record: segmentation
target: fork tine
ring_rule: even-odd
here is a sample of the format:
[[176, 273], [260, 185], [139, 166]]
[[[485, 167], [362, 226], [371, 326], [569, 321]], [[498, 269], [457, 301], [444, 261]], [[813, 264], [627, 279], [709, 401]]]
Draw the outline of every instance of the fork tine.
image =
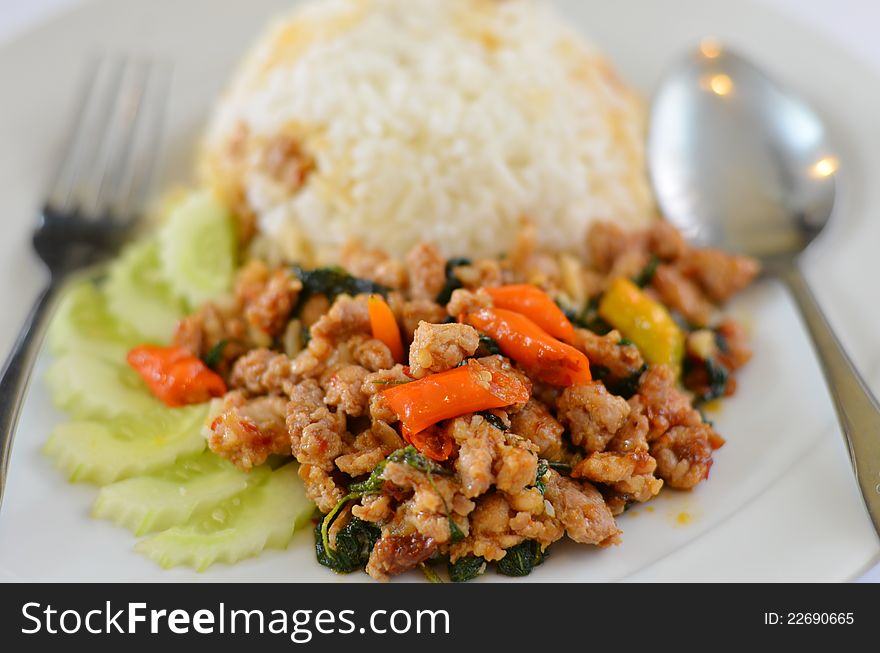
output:
[[70, 211], [76, 199], [77, 190], [84, 171], [90, 169], [101, 140], [100, 135], [107, 122], [122, 72], [121, 62], [103, 57], [95, 57], [92, 61], [83, 89], [79, 108], [68, 139], [67, 147], [51, 187], [49, 202], [55, 208], [62, 211]]
[[66, 150], [50, 187], [48, 205], [60, 212], [71, 213], [77, 210], [85, 219], [98, 219], [109, 215], [114, 218], [127, 220], [134, 216], [146, 197], [159, 153], [164, 110], [170, 82], [170, 65], [143, 60], [138, 62], [122, 58], [94, 57], [91, 62], [81, 90], [79, 106], [71, 130]]
[[131, 140], [119, 167], [114, 197], [111, 205], [115, 216], [124, 217], [135, 214], [142, 205], [149, 190], [161, 146], [161, 133], [171, 77], [170, 64], [154, 62], [150, 67], [144, 83], [144, 90], [139, 112], [131, 129]]
[[87, 121], [91, 101], [95, 93], [102, 61], [98, 57], [93, 55], [89, 60], [77, 90], [76, 109], [67, 129], [63, 153], [51, 179], [48, 195], [48, 203], [56, 209], [65, 210], [69, 208], [68, 202], [73, 186], [72, 178], [76, 169], [76, 162], [80, 157], [80, 150], [84, 147], [85, 142], [82, 136], [84, 126]]
[[150, 65], [146, 62], [127, 62], [123, 79], [116, 102], [111, 120], [106, 129], [106, 133], [98, 161], [92, 173], [96, 182], [92, 188], [94, 192], [90, 199], [90, 204], [84, 206], [84, 212], [98, 217], [112, 202], [117, 190], [118, 181], [122, 173], [120, 167], [125, 164], [133, 147], [136, 125], [142, 108], [146, 83], [150, 70]]
[[79, 197], [81, 210], [85, 215], [97, 218], [102, 216], [109, 208], [109, 203], [116, 190], [114, 181], [118, 175], [118, 168], [124, 161], [134, 139], [133, 127], [137, 119], [143, 99], [145, 83], [149, 72], [149, 64], [123, 60], [121, 64], [120, 78], [110, 105], [97, 150], [89, 168], [80, 185]]

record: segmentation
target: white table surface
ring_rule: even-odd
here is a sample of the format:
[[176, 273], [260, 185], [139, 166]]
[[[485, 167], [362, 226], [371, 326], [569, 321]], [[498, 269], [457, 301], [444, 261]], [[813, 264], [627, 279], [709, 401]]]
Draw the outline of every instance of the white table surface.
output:
[[[880, 3], [872, 0], [759, 0], [790, 15], [792, 20], [801, 21], [860, 58], [880, 71], [880, 41], [877, 37], [877, 27], [880, 23]], [[50, 17], [86, 0], [0, 0], [0, 43], [12, 39]], [[880, 564], [863, 576], [860, 582], [880, 582]]]

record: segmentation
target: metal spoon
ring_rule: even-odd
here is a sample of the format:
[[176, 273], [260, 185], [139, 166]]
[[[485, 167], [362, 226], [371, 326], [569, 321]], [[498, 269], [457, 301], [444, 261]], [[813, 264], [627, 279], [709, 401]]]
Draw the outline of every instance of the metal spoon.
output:
[[798, 267], [799, 254], [818, 236], [832, 214], [836, 194], [839, 163], [820, 118], [801, 100], [778, 87], [753, 65], [711, 41], [707, 41], [667, 75], [657, 92], [652, 106], [648, 144], [649, 167], [658, 203], [666, 217], [696, 243], [729, 249], [760, 258], [766, 274], [777, 276], [786, 284], [800, 310], [824, 372], [868, 512], [880, 535], [880, 407], [833, 333]]

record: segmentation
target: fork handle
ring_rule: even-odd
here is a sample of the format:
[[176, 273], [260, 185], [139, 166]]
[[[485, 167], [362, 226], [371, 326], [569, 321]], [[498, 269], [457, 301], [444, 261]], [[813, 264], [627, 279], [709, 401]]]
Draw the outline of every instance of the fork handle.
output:
[[848, 444], [849, 453], [867, 510], [876, 530], [880, 536], [880, 406], [837, 339], [796, 263], [791, 262], [778, 272], [790, 290], [811, 336], [833, 400], [841, 428]]
[[40, 294], [29, 314], [4, 365], [0, 380], [0, 506], [2, 502], [13, 439], [30, 378], [30, 373], [45, 330], [46, 317], [50, 314], [56, 295], [57, 285], [51, 282]]

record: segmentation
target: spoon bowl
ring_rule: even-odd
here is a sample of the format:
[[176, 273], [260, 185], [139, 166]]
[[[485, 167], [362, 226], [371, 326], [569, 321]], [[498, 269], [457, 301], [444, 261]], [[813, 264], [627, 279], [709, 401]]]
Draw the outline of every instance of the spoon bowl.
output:
[[[832, 215], [838, 190], [840, 163], [820, 117], [802, 100], [779, 87], [751, 63], [711, 41], [704, 41], [697, 51], [689, 55], [669, 73], [657, 91], [652, 107], [648, 146], [648, 161], [655, 194], [664, 216], [698, 244], [734, 250], [761, 259], [766, 274], [775, 275], [787, 285], [813, 341], [838, 416], [869, 516], [880, 535], [880, 407], [831, 329], [798, 267], [798, 255], [817, 237]], [[784, 379], [769, 379], [765, 382], [784, 382]]]
[[700, 245], [721, 246], [756, 257], [767, 263], [799, 254], [820, 232], [833, 213], [840, 164], [821, 119], [800, 99], [780, 88], [746, 59], [707, 40], [676, 67], [661, 85], [653, 101], [648, 146], [649, 166], [660, 209], [685, 235]]

